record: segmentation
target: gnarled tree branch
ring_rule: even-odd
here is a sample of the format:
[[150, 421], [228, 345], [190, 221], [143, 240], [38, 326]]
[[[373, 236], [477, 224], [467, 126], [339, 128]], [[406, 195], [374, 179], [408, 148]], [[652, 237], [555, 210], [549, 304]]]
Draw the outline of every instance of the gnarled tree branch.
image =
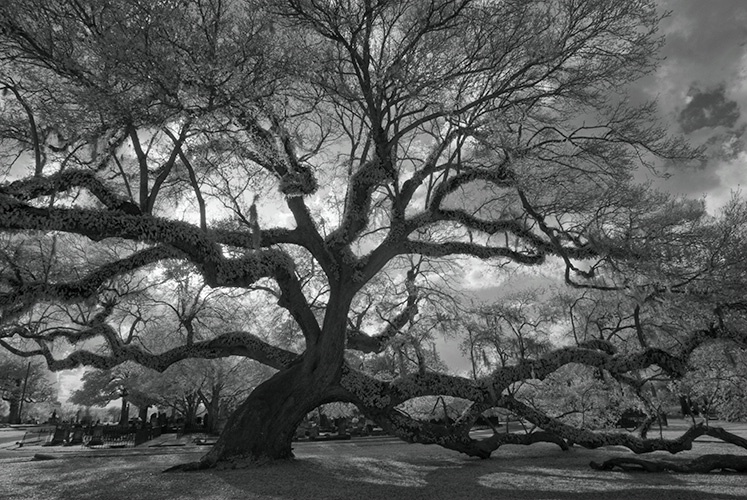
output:
[[[298, 354], [273, 346], [256, 336], [247, 332], [237, 331], [223, 334], [211, 339], [187, 345], [178, 346], [157, 354], [151, 353], [135, 345], [120, 343], [112, 347], [110, 354], [101, 354], [83, 350], [75, 352], [61, 359], [56, 359], [48, 348], [42, 344], [40, 349], [29, 351], [14, 347], [1, 338], [0, 344], [14, 354], [24, 357], [43, 356], [50, 370], [56, 371], [75, 368], [79, 366], [89, 366], [101, 369], [108, 369], [130, 360], [151, 369], [162, 372], [178, 361], [191, 358], [212, 359], [234, 356], [241, 356], [253, 359], [276, 369], [282, 369], [297, 360]], [[54, 332], [45, 333], [45, 338], [54, 337]], [[60, 336], [67, 336], [67, 332], [61, 332]]]

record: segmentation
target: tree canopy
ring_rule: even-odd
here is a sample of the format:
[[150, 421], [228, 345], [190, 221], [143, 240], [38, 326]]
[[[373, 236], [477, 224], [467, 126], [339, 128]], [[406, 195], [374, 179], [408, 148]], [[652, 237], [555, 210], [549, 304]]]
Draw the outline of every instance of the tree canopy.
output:
[[[603, 435], [565, 422], [529, 404], [510, 389], [520, 381], [544, 379], [568, 364], [582, 364], [641, 391], [640, 373], [655, 369], [671, 377], [683, 376], [691, 353], [710, 337], [742, 341], [742, 303], [734, 295], [744, 284], [745, 206], [736, 198], [721, 216], [709, 217], [699, 202], [672, 198], [633, 181], [636, 170], [693, 159], [699, 153], [658, 125], [655, 104], [629, 99], [625, 87], [655, 68], [660, 14], [648, 0], [359, 1], [165, 0], [58, 1], [20, 0], [0, 6], [0, 135], [2, 139], [0, 345], [20, 356], [42, 356], [53, 371], [85, 365], [108, 370], [129, 360], [160, 372], [187, 358], [249, 357], [279, 371], [240, 404], [201, 467], [229, 460], [290, 457], [293, 431], [308, 411], [330, 401], [351, 402], [380, 425], [408, 441], [437, 444], [485, 458], [505, 442], [533, 442], [537, 438], [502, 433], [477, 441], [468, 432], [483, 412], [496, 407], [512, 411], [559, 439], [589, 446], [618, 443], [636, 450], [675, 449], [682, 444], [615, 433]], [[552, 268], [575, 294], [606, 292], [621, 302], [619, 330], [612, 332], [599, 320], [599, 335], [577, 335], [578, 307], [567, 316], [573, 334], [553, 349], [545, 349], [532, 322], [507, 361], [471, 379], [438, 371], [422, 345], [435, 331], [461, 332], [454, 313], [465, 269], [479, 262], [487, 285], [504, 270]], [[188, 300], [172, 302], [178, 335], [159, 335], [158, 315], [138, 302], [149, 289], [177, 290], [187, 277], [221, 297], [224, 309], [196, 334]], [[470, 403], [455, 422], [435, 424], [414, 419], [397, 407], [412, 398], [429, 395], [462, 398]], [[354, 360], [390, 349], [413, 361], [377, 379]], [[505, 322], [526, 314], [507, 303], [492, 309]], [[599, 314], [587, 308], [589, 326]]]

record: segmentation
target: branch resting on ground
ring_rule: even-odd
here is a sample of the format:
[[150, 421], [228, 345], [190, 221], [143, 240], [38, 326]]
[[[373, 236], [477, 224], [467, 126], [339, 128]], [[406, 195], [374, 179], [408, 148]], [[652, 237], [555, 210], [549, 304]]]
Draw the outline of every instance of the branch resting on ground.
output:
[[685, 462], [643, 459], [634, 457], [617, 457], [609, 459], [601, 463], [590, 461], [590, 467], [596, 470], [605, 471], [612, 470], [616, 468], [627, 471], [664, 472], [669, 471], [681, 473], [706, 473], [717, 470], [747, 473], [747, 455], [707, 454]]

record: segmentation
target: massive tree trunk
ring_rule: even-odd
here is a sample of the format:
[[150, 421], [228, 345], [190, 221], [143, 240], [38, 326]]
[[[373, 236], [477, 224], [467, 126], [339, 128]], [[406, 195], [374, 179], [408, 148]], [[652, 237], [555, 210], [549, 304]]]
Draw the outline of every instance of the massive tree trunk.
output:
[[275, 460], [293, 458], [292, 447], [292, 440], [295, 430], [307, 413], [325, 401], [326, 391], [323, 379], [325, 374], [330, 369], [308, 371], [304, 369], [308, 363], [298, 363], [276, 374], [256, 388], [230, 417], [218, 440], [211, 450], [197, 463], [181, 465], [168, 470], [193, 470], [213, 467], [228, 468], [244, 467]]
[[253, 463], [271, 460], [292, 458], [292, 438], [296, 428], [306, 414], [322, 402], [324, 394], [317, 381], [319, 377], [305, 375], [302, 365], [295, 365], [280, 372], [254, 390], [244, 403], [231, 415], [217, 443], [202, 460], [204, 466], [227, 462], [233, 466], [238, 466], [241, 462]]
[[218, 440], [211, 450], [198, 463], [186, 464], [174, 467], [168, 471], [204, 469], [217, 466], [221, 468], [238, 468], [276, 460], [293, 458], [292, 439], [296, 429], [308, 412], [322, 404], [335, 399], [332, 395], [341, 377], [345, 342], [345, 315], [347, 304], [343, 301], [333, 311], [328, 308], [323, 333], [292, 363], [258, 386], [230, 417]]

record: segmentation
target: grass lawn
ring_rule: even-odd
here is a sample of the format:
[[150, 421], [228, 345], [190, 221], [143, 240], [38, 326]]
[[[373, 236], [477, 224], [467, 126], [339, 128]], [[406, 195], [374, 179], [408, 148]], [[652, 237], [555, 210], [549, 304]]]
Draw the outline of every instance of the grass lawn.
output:
[[[577, 447], [565, 453], [553, 445], [539, 444], [527, 447], [507, 446], [498, 450], [490, 460], [474, 459], [433, 446], [411, 445], [386, 439], [322, 443], [296, 443], [297, 460], [253, 469], [165, 474], [160, 472], [168, 466], [197, 459], [206, 448], [191, 447], [167, 450], [132, 450], [114, 453], [103, 450], [95, 454], [60, 455], [58, 460], [32, 461], [29, 456], [4, 456], [0, 461], [0, 498], [4, 500], [53, 499], [279, 499], [483, 499], [658, 499], [663, 500], [686, 499], [747, 499], [747, 479], [744, 475], [715, 473], [698, 475], [656, 474], [593, 471], [588, 465], [590, 460], [600, 460], [630, 453], [622, 447], [588, 451]], [[706, 453], [747, 453], [739, 448], [721, 443], [697, 442], [693, 450], [673, 456], [665, 453], [650, 453], [647, 457], [685, 460]]]

